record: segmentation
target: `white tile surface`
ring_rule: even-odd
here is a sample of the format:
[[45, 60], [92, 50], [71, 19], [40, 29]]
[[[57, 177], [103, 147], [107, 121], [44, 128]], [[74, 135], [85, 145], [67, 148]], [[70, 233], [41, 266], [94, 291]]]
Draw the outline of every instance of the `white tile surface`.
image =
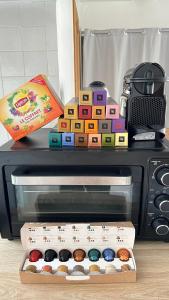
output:
[[58, 73], [58, 56], [57, 51], [51, 51], [49, 52], [48, 50], [47, 54], [48, 68], [48, 75], [54, 76], [52, 75], [55, 75], [55, 77]]
[[0, 122], [0, 146], [3, 145], [3, 144], [11, 139], [10, 135], [8, 133], [2, 124]]
[[3, 83], [4, 95], [6, 95], [10, 93], [19, 87], [24, 83], [28, 81], [28, 80], [32, 78], [28, 77], [3, 77], [2, 79]]
[[24, 26], [41, 26], [45, 25], [46, 20], [45, 15], [45, 1], [37, 1], [23, 0], [21, 1], [20, 2], [20, 17], [21, 25]]
[[[0, 27], [0, 51], [20, 51], [21, 49], [21, 40], [18, 28], [16, 27], [12, 28], [4, 27]], [[0, 15], [1, 17], [1, 12]]]
[[41, 73], [47, 73], [47, 57], [46, 52], [24, 52], [25, 71], [25, 75], [28, 76], [35, 76]]
[[2, 1], [0, 4], [0, 26], [14, 26], [19, 25], [20, 20], [19, 15], [19, 2], [17, 1]]
[[22, 46], [23, 51], [40, 51], [45, 50], [46, 46], [45, 41], [45, 31], [43, 27], [22, 27], [20, 31], [21, 34]]
[[58, 76], [48, 76], [48, 79], [51, 85], [58, 95], [60, 94], [59, 89], [59, 81]]
[[2, 98], [4, 94], [3, 91], [2, 78], [0, 78], [0, 98]]
[[57, 30], [55, 25], [49, 25], [47, 26], [46, 27], [46, 44], [47, 50], [57, 50]]
[[45, 1], [46, 19], [45, 17], [46, 21], [46, 25], [56, 25], [56, 0], [47, 0], [49, 1]]
[[23, 76], [24, 74], [24, 70], [23, 53], [21, 52], [0, 52], [0, 58], [1, 70], [2, 76]]

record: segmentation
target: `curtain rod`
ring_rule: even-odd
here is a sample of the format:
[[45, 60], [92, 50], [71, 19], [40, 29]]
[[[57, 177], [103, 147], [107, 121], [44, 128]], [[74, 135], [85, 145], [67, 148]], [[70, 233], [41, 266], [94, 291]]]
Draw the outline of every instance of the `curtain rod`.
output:
[[[109, 30], [88, 30], [88, 32], [94, 35], [111, 35], [111, 29]], [[148, 29], [154, 29], [152, 28], [147, 28], [143, 29], [121, 29], [121, 31], [124, 30], [124, 33], [145, 33], [145, 30]], [[169, 28], [155, 28], [159, 30], [159, 32], [169, 32]], [[85, 30], [82, 30], [81, 32], [81, 36], [84, 36], [85, 34]]]

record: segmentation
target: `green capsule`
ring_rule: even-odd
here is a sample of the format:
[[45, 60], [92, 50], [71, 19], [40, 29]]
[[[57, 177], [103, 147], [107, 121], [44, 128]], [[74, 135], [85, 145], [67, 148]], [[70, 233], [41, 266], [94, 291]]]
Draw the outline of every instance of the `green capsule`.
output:
[[101, 256], [101, 254], [99, 250], [92, 248], [94, 249], [89, 250], [88, 255], [89, 260], [94, 262], [98, 261]]

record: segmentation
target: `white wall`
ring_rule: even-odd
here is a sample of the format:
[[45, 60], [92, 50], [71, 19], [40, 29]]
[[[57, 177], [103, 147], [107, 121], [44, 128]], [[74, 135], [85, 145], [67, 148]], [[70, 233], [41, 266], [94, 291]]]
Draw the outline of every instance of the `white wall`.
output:
[[169, 0], [140, 0], [120, 1], [118, 0], [114, 1], [108, 0], [110, 1], [103, 0], [97, 1], [89, 0], [91, 1], [81, 0], [77, 0], [80, 22], [80, 26], [83, 30], [84, 28], [95, 29], [121, 28], [160, 27], [169, 27]]
[[69, 101], [73, 97], [75, 96], [74, 73], [74, 55], [73, 32], [73, 15], [72, 0], [57, 0], [56, 8], [57, 30], [58, 57], [59, 69], [60, 94], [63, 102], [65, 103]]
[[[43, 73], [47, 75], [49, 80], [58, 93], [59, 89], [58, 72], [57, 47], [56, 13], [56, 0], [26, 0], [4, 1], [6, 0], [0, 2], [0, 98], [12, 91], [20, 85], [34, 76], [40, 73]], [[4, 128], [0, 123], [0, 145], [7, 141], [10, 137]]]

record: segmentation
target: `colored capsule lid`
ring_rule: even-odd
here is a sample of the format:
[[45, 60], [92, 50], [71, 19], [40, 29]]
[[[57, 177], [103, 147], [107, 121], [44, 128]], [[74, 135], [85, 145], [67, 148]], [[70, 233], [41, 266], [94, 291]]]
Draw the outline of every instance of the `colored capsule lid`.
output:
[[88, 256], [90, 261], [98, 261], [101, 256], [101, 254], [99, 250], [92, 248], [94, 249], [90, 249], [88, 252]]
[[55, 250], [51, 249], [49, 249], [45, 251], [45, 255], [44, 260], [48, 262], [53, 261], [56, 257], [57, 259], [57, 254]]
[[107, 249], [104, 249], [103, 253], [102, 251], [103, 258], [107, 261], [113, 261], [115, 256], [115, 251], [114, 250], [110, 248], [105, 248]]
[[71, 252], [67, 249], [63, 249], [59, 251], [59, 260], [63, 262], [65, 262], [69, 260], [72, 256]]
[[29, 254], [29, 261], [34, 262], [38, 261], [39, 259], [43, 257], [43, 256], [42, 252], [36, 249], [32, 250]]

